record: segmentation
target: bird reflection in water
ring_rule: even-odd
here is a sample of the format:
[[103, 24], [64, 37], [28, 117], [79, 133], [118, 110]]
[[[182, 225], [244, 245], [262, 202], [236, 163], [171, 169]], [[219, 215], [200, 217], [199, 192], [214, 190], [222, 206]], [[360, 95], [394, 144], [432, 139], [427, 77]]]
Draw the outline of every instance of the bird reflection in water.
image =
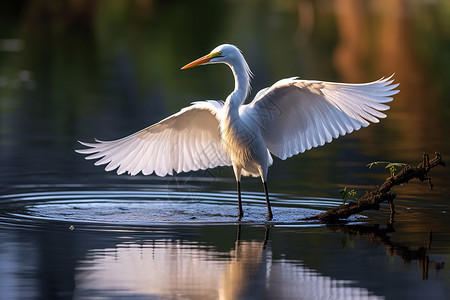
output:
[[265, 233], [263, 241], [241, 241], [241, 225], [237, 224], [237, 238], [235, 244], [235, 249], [230, 252], [232, 258], [221, 279], [221, 287], [219, 290], [220, 299], [235, 299], [246, 294], [260, 299], [264, 296], [257, 293], [264, 293], [265, 288], [253, 288], [251, 283], [264, 285], [265, 281], [264, 275], [267, 274], [268, 267], [267, 253], [265, 253], [267, 243], [269, 236], [269, 226], [265, 225]]
[[218, 251], [216, 247], [181, 239], [169, 238], [158, 240], [133, 240], [121, 239], [115, 248], [92, 249], [78, 265], [75, 276], [76, 286], [75, 297], [105, 295], [106, 292], [115, 296], [138, 295], [168, 298], [219, 299], [255, 298], [259, 299], [284, 298], [296, 298], [300, 295], [308, 299], [324, 298], [331, 299], [337, 295], [343, 297], [356, 295], [373, 299], [380, 298], [364, 287], [355, 286], [353, 281], [334, 278], [320, 274], [317, 270], [306, 267], [302, 261], [291, 259], [274, 259], [269, 238], [269, 228], [265, 227], [264, 237], [261, 231], [261, 240], [245, 240], [241, 239], [249, 227], [243, 226], [244, 230], [237, 226], [237, 237], [233, 249], [226, 251]]

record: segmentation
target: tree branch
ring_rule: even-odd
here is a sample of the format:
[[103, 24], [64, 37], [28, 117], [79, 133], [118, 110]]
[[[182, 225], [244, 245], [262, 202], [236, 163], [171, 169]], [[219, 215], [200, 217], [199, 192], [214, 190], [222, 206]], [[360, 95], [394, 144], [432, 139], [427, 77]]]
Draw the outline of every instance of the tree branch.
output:
[[381, 186], [375, 188], [369, 192], [366, 191], [366, 194], [357, 201], [348, 204], [333, 208], [323, 213], [304, 219], [302, 220], [318, 220], [327, 222], [331, 222], [341, 220], [365, 210], [378, 210], [382, 202], [387, 201], [390, 205], [391, 211], [395, 210], [394, 209], [393, 201], [397, 195], [391, 191], [392, 187], [406, 183], [415, 178], [422, 182], [427, 180], [431, 190], [432, 188], [431, 178], [427, 176], [429, 171], [432, 168], [440, 165], [445, 167], [445, 163], [442, 159], [440, 153], [436, 152], [434, 158], [430, 160], [427, 153], [423, 153], [423, 160], [417, 167], [406, 165], [397, 175], [389, 177]]

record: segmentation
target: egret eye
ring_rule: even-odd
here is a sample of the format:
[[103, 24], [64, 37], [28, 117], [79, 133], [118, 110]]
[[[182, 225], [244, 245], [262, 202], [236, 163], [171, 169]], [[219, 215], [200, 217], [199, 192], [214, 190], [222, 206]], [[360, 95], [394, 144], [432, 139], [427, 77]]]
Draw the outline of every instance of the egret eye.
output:
[[211, 54], [211, 58], [222, 57], [222, 51], [217, 51], [219, 52], [215, 52]]

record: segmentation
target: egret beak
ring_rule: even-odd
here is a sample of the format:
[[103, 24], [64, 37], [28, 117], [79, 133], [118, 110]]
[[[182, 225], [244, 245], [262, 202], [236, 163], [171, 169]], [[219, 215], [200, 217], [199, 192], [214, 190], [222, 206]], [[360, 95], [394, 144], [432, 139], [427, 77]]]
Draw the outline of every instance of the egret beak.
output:
[[222, 52], [220, 51], [218, 52], [214, 52], [206, 55], [182, 67], [181, 69], [186, 69], [201, 65], [208, 63], [211, 59], [222, 55]]
[[204, 56], [195, 60], [188, 64], [182, 67], [181, 69], [186, 69], [190, 68], [207, 63], [211, 60], [212, 56], [211, 54], [208, 54]]

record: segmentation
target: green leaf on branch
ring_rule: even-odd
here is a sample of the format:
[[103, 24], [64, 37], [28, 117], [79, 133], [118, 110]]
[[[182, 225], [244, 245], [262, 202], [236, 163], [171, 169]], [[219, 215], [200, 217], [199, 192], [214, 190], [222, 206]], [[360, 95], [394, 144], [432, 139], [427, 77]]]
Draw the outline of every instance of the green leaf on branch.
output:
[[406, 163], [392, 162], [386, 162], [380, 161], [378, 162], [374, 162], [367, 164], [367, 166], [370, 170], [373, 166], [378, 165], [386, 165], [385, 168], [389, 170], [391, 176], [393, 177], [398, 168], [404, 169], [403, 168], [407, 165]]
[[345, 205], [347, 200], [357, 200], [357, 196], [356, 198], [357, 192], [353, 189], [352, 189], [348, 191], [346, 186], [344, 189], [340, 191], [341, 197], [343, 201], [342, 205]]

